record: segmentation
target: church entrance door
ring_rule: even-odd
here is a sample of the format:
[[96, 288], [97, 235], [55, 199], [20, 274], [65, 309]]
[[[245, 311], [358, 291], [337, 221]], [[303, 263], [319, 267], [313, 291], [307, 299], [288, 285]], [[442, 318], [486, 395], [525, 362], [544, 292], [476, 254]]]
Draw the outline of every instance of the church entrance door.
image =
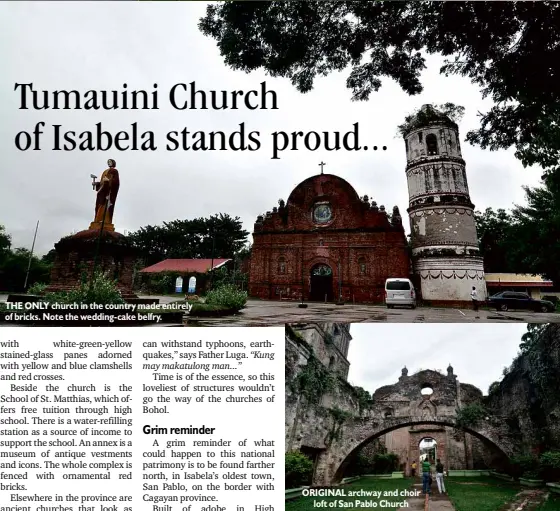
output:
[[332, 270], [327, 264], [320, 264], [313, 267], [311, 271], [310, 288], [310, 301], [325, 301], [325, 296], [327, 301], [332, 301], [333, 297], [333, 279]]

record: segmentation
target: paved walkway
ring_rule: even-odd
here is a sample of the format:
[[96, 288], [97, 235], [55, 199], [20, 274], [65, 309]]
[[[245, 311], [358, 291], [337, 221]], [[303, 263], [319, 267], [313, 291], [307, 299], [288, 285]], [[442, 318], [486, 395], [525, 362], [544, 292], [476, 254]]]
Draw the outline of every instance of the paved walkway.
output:
[[[189, 318], [186, 326], [279, 326], [287, 323], [336, 322], [354, 323], [365, 322], [412, 323], [478, 323], [483, 322], [560, 323], [560, 313], [535, 313], [528, 311], [498, 312], [491, 310], [482, 310], [478, 312], [468, 309], [438, 308], [420, 307], [414, 310], [405, 308], [391, 309], [381, 306], [358, 304], [337, 305], [330, 303], [308, 303], [306, 308], [299, 308], [297, 302], [251, 300], [247, 302], [246, 308], [237, 315], [219, 318]], [[166, 296], [152, 296], [158, 298], [162, 304], [175, 301], [180, 297]], [[0, 295], [0, 302], [5, 301], [8, 295]]]
[[530, 489], [521, 491], [517, 496], [515, 500], [507, 506], [504, 511], [527, 511], [537, 509], [546, 501], [548, 494], [545, 490], [539, 489]]
[[[407, 507], [401, 507], [400, 510], [425, 511], [455, 511], [455, 509], [446, 493], [442, 495], [437, 492], [437, 486], [434, 480], [432, 487], [432, 493], [427, 500], [425, 495], [421, 494], [417, 497], [410, 497], [407, 501]], [[418, 478], [412, 488], [422, 491], [422, 484]]]
[[560, 314], [552, 313], [536, 313], [523, 311], [506, 313], [493, 311], [482, 310], [476, 313], [472, 310], [447, 308], [388, 309], [383, 306], [356, 304], [339, 305], [327, 303], [308, 303], [306, 308], [298, 308], [298, 302], [288, 302], [249, 300], [245, 309], [239, 315], [220, 318], [189, 318], [188, 323], [193, 326], [259, 326], [282, 325], [286, 323], [311, 322], [336, 322], [357, 323], [361, 322], [432, 323], [452, 323], [505, 322], [539, 323], [560, 322]]

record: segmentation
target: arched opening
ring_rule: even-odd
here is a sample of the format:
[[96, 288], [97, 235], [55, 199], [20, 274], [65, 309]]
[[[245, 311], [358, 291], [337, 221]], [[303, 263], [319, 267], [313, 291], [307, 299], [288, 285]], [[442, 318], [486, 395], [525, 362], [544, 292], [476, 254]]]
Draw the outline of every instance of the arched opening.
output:
[[310, 301], [332, 301], [333, 297], [333, 276], [331, 267], [325, 264], [318, 264], [311, 269], [310, 286]]
[[192, 276], [189, 278], [188, 285], [188, 293], [191, 294], [195, 294], [196, 292], [196, 277]]
[[418, 445], [419, 453], [419, 462], [427, 461], [431, 464], [434, 464], [438, 458], [437, 451], [437, 442], [434, 438], [430, 437], [426, 437], [421, 439]]
[[367, 269], [366, 263], [366, 259], [364, 257], [360, 257], [358, 260], [358, 266], [359, 274], [363, 276], [366, 275]]
[[435, 155], [439, 154], [438, 149], [438, 145], [436, 136], [434, 134], [430, 134], [426, 136], [426, 141], [427, 155], [432, 156], [430, 155]]
[[285, 259], [284, 257], [280, 257], [278, 260], [278, 274], [283, 275], [286, 273], [286, 264]]
[[[406, 417], [402, 423], [395, 424], [393, 418], [391, 426], [382, 429], [376, 432], [372, 432], [370, 436], [355, 446], [351, 451], [344, 454], [339, 459], [338, 466], [335, 470], [331, 481], [326, 482], [326, 484], [336, 484], [344, 477], [348, 470], [351, 463], [356, 460], [360, 451], [367, 445], [385, 435], [393, 431], [404, 428], [422, 426], [433, 426], [457, 428], [456, 424], [451, 420], [410, 420]], [[462, 428], [462, 431], [471, 435], [481, 441], [484, 446], [490, 451], [493, 457], [492, 468], [502, 472], [506, 471], [509, 465], [509, 458], [505, 451], [491, 439], [480, 433], [470, 428]], [[436, 462], [438, 458], [437, 450], [437, 443], [432, 436], [426, 435], [418, 444], [418, 449], [424, 438], [432, 438], [435, 443], [430, 446], [436, 448], [431, 454], [435, 456]], [[445, 458], [444, 454], [440, 453], [440, 458]], [[412, 463], [412, 459], [408, 459], [408, 465]], [[349, 438], [352, 438], [352, 433], [348, 432]], [[440, 449], [445, 448], [440, 445]], [[447, 466], [446, 462], [443, 463]]]
[[425, 399], [429, 399], [429, 398], [433, 393], [434, 392], [433, 387], [429, 384], [423, 384], [421, 388], [421, 394], [424, 398]]

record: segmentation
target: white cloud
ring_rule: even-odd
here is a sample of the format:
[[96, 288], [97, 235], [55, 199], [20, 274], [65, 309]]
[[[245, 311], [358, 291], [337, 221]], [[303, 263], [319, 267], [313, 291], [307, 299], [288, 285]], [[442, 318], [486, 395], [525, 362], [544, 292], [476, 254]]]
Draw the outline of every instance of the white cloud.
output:
[[486, 394], [491, 383], [501, 379], [503, 367], [510, 366], [518, 352], [521, 337], [527, 330], [527, 325], [522, 323], [487, 324], [380, 324], [352, 324], [350, 330], [353, 339], [350, 344], [348, 357], [350, 361], [349, 381], [354, 385], [360, 386], [371, 392], [382, 386], [397, 383], [402, 368], [406, 366], [410, 375], [422, 369], [440, 370], [445, 373], [449, 364], [454, 368], [454, 372], [460, 382], [473, 384]]
[[[440, 59], [432, 57], [422, 79], [426, 90], [417, 97], [407, 96], [396, 84], [386, 80], [381, 90], [367, 102], [351, 102], [351, 93], [345, 86], [347, 71], [316, 80], [315, 90], [303, 96], [287, 80], [269, 78], [262, 72], [247, 74], [229, 69], [224, 64], [214, 41], [201, 35], [196, 24], [205, 11], [204, 2], [47, 2], [7, 2], [0, 4], [0, 50], [3, 66], [0, 82], [0, 151], [1, 157], [0, 220], [12, 234], [15, 246], [30, 246], [37, 218], [41, 220], [37, 249], [46, 253], [61, 236], [87, 227], [92, 218], [94, 200], [89, 173], [100, 174], [108, 157], [116, 159], [122, 182], [114, 219], [119, 232], [178, 218], [190, 218], [224, 212], [240, 217], [250, 232], [257, 215], [275, 206], [279, 198], [286, 199], [295, 185], [319, 171], [319, 161], [328, 162], [324, 172], [337, 174], [350, 182], [361, 196], [365, 194], [389, 209], [398, 204], [403, 214], [407, 207], [404, 143], [394, 136], [405, 115], [424, 103], [452, 102], [466, 106], [461, 135], [477, 125], [476, 111], [488, 109], [489, 101], [483, 101], [477, 87], [461, 77], [444, 78], [438, 74]], [[159, 150], [155, 152], [54, 152], [49, 150], [21, 152], [14, 147], [13, 138], [19, 130], [31, 130], [37, 121], [63, 125], [71, 131], [91, 130], [98, 121], [111, 132], [126, 129], [136, 120], [142, 130], [154, 130], [162, 147], [166, 132], [180, 129], [233, 131], [243, 121], [249, 130], [260, 130], [263, 147], [257, 152], [204, 152]], [[31, 82], [40, 90], [73, 89], [120, 89], [125, 82], [129, 89], [152, 89], [154, 82], [159, 85], [161, 110], [155, 111], [115, 111], [107, 112], [18, 110], [18, 96], [13, 90], [15, 83]], [[508, 208], [524, 199], [522, 184], [537, 185], [541, 171], [523, 168], [510, 151], [488, 152], [464, 143], [463, 147], [472, 199], [479, 210], [490, 206]], [[252, 111], [173, 110], [167, 103], [166, 91], [174, 84], [195, 82], [200, 89], [229, 90], [255, 90], [263, 80], [278, 93], [280, 110]], [[285, 151], [279, 160], [271, 160], [269, 134], [275, 131], [346, 131], [359, 121], [362, 144], [388, 146], [387, 151], [333, 152]]]

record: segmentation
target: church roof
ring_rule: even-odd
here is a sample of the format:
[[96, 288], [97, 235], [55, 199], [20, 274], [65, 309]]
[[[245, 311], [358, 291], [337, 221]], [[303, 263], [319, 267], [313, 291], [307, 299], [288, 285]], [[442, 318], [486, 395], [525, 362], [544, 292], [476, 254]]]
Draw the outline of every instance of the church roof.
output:
[[189, 273], [207, 273], [212, 268], [217, 269], [232, 259], [214, 258], [216, 259], [167, 259], [141, 270], [142, 273], [157, 273], [166, 272]]
[[298, 184], [292, 191], [288, 199], [288, 203], [292, 203], [297, 200], [296, 197], [300, 191], [306, 188], [310, 188], [314, 190], [317, 195], [321, 195], [325, 192], [320, 188], [322, 184], [327, 182], [338, 183], [339, 187], [347, 193], [351, 195], [354, 200], [359, 200], [358, 194], [350, 183], [337, 175], [324, 173], [326, 174], [317, 174], [306, 179]]

